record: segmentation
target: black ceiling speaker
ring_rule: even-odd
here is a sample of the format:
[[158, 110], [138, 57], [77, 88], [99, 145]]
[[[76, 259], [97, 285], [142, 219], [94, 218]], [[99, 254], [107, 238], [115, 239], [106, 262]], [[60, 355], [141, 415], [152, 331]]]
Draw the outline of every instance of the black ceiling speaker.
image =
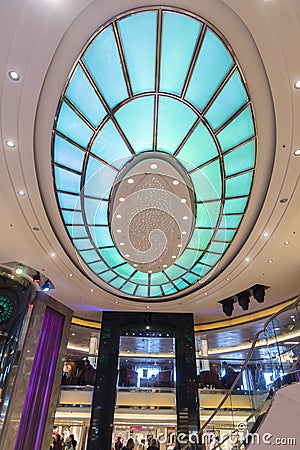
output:
[[220, 301], [221, 305], [222, 303], [222, 308], [225, 315], [229, 317], [230, 316], [231, 316], [234, 309], [234, 300], [233, 298], [230, 298]]
[[250, 297], [250, 292], [248, 291], [244, 291], [238, 294], [238, 302], [240, 306], [241, 306], [243, 310], [247, 310], [249, 309]]
[[265, 298], [265, 286], [261, 285], [255, 285], [252, 289], [253, 296], [258, 303], [263, 303]]

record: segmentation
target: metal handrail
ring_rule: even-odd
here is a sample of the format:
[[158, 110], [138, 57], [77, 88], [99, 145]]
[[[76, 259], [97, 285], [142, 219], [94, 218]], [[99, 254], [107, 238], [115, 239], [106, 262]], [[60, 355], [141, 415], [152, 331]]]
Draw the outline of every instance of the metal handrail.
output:
[[[300, 294], [294, 303], [283, 308], [272, 315], [270, 317], [266, 322], [261, 330], [257, 332], [255, 336], [246, 358], [238, 375], [235, 379], [232, 385], [225, 395], [221, 401], [218, 406], [200, 429], [198, 434], [200, 437], [203, 431], [220, 410], [221, 408], [232, 393], [241, 377], [250, 360], [254, 350], [260, 334], [266, 332], [269, 324], [277, 317], [283, 313], [292, 309], [296, 308], [300, 303]], [[185, 450], [188, 448], [188, 444], [181, 449]]]

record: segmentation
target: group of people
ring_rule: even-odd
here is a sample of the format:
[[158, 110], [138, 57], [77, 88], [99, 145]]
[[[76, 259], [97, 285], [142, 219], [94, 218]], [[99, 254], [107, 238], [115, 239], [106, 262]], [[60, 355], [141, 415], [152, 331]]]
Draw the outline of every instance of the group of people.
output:
[[[159, 445], [156, 439], [152, 438], [147, 443], [145, 439], [141, 439], [141, 441], [137, 444], [136, 449], [137, 450], [159, 450]], [[126, 445], [123, 445], [121, 436], [118, 436], [117, 440], [115, 444], [115, 450], [134, 450], [135, 448], [135, 443], [133, 438], [129, 438], [127, 441]]]
[[53, 435], [52, 442], [50, 446], [50, 450], [76, 450], [77, 446], [77, 442], [74, 437], [74, 434], [70, 434], [69, 436], [64, 439], [63, 438], [60, 434]]
[[74, 376], [73, 371], [71, 364], [66, 364], [64, 370], [61, 382], [62, 385], [94, 385], [95, 377], [95, 370], [94, 368], [88, 359], [86, 359], [82, 367], [78, 367], [78, 372], [76, 376]]

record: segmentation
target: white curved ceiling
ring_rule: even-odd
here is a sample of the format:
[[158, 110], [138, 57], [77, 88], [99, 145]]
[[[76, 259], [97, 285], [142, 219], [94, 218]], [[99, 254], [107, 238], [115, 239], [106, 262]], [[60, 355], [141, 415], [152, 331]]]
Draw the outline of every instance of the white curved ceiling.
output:
[[[76, 255], [68, 239], [58, 213], [54, 195], [51, 170], [51, 131], [58, 101], [67, 76], [82, 47], [96, 29], [114, 16], [147, 2], [121, 1], [32, 1], [4, 2], [0, 16], [1, 44], [0, 74], [1, 78], [1, 141], [0, 166], [1, 182], [0, 199], [2, 208], [0, 262], [19, 261], [44, 273], [56, 285], [51, 295], [71, 307], [77, 316], [100, 319], [102, 310], [146, 310], [146, 304], [138, 305], [128, 300], [116, 299], [114, 295], [105, 292], [86, 278], [76, 264]], [[258, 130], [258, 155], [255, 187], [247, 214], [247, 224], [243, 224], [236, 240], [246, 241], [239, 252], [240, 243], [234, 242], [231, 249], [232, 262], [212, 281], [182, 299], [177, 299], [167, 304], [149, 304], [150, 311], [194, 312], [198, 323], [225, 318], [218, 302], [257, 283], [269, 286], [264, 305], [251, 301], [249, 312], [281, 302], [299, 294], [300, 241], [299, 182], [300, 156], [294, 156], [294, 151], [300, 147], [300, 131], [297, 121], [300, 111], [300, 91], [294, 88], [295, 80], [300, 79], [299, 54], [300, 30], [300, 5], [298, 1], [274, 1], [206, 0], [208, 1], [164, 2], [164, 5], [182, 7], [201, 16], [215, 25], [230, 43], [241, 65], [254, 105]], [[20, 73], [21, 79], [16, 82], [9, 80], [8, 71], [12, 67]], [[13, 140], [16, 146], [9, 149], [6, 140]], [[244, 312], [236, 305], [234, 315], [239, 315]], [[16, 193], [22, 189], [27, 194], [22, 198]], [[260, 194], [265, 188], [267, 193], [262, 199]], [[266, 186], [270, 172], [272, 181]]]

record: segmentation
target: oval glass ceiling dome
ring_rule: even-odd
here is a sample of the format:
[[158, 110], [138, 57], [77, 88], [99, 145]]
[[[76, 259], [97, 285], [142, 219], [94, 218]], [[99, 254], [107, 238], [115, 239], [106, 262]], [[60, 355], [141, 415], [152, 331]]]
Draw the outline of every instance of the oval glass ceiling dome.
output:
[[52, 149], [54, 181], [58, 204], [65, 226], [84, 268], [97, 279], [100, 286], [118, 295], [140, 301], [151, 298], [157, 301], [172, 300], [179, 292], [192, 290], [195, 283], [211, 275], [233, 240], [243, 218], [250, 195], [255, 165], [256, 133], [251, 102], [238, 63], [221, 35], [206, 21], [181, 10], [154, 8], [145, 10], [137, 10], [121, 16], [100, 28], [83, 50], [69, 76], [59, 104], [54, 126]]

